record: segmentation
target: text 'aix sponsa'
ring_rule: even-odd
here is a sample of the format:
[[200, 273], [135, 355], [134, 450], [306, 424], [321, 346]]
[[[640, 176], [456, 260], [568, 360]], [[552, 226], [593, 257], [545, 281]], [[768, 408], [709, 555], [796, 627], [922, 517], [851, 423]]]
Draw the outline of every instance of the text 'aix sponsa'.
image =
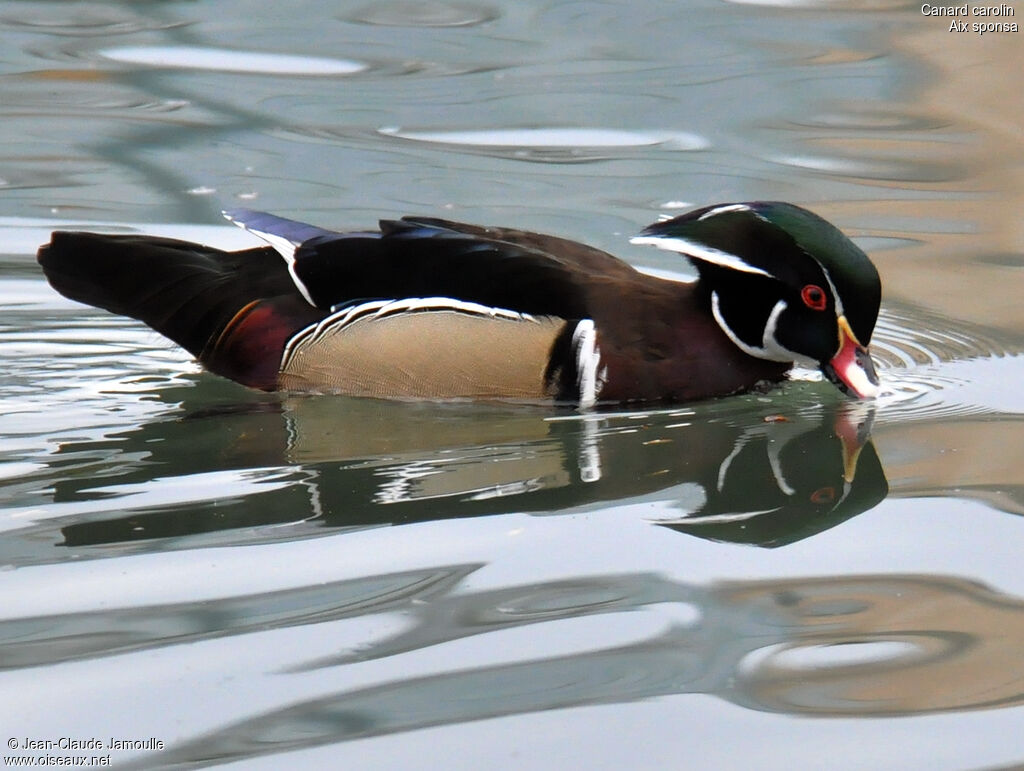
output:
[[254, 388], [340, 393], [381, 398], [554, 400], [588, 407], [598, 403], [679, 402], [736, 393], [781, 380], [795, 364], [819, 367], [831, 381], [853, 397], [868, 398], [878, 393], [878, 380], [868, 350], [880, 303], [880, 280], [870, 259], [833, 225], [805, 209], [779, 201], [713, 205], [649, 226], [632, 241], [680, 253], [697, 266], [698, 280], [690, 283], [651, 276], [598, 249], [554, 236], [417, 217], [381, 222], [377, 231], [340, 233], [250, 210], [226, 211], [227, 218], [271, 245], [232, 252], [168, 238], [56, 231], [37, 256], [52, 286], [69, 298], [139, 319], [191, 352], [209, 370]]

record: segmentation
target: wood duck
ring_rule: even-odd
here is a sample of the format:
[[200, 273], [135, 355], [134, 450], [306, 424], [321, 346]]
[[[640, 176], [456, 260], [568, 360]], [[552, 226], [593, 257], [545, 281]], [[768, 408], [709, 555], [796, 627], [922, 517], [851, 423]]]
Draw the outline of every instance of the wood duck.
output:
[[631, 241], [681, 253], [697, 267], [698, 279], [690, 283], [651, 276], [600, 250], [559, 237], [499, 227], [483, 227], [424, 217], [380, 221], [377, 231], [340, 233], [250, 210], [225, 211], [225, 217], [271, 245], [232, 252], [168, 238], [57, 231], [37, 255], [50, 284], [66, 297], [139, 319], [191, 352], [210, 371], [257, 389], [340, 393], [381, 398], [554, 400], [589, 407], [600, 403], [679, 402], [733, 394], [782, 380], [795, 363], [817, 367], [844, 392], [859, 399], [876, 396], [879, 383], [868, 350], [880, 303], [880, 278], [868, 257], [833, 225], [805, 209], [776, 201], [711, 205], [649, 226]]

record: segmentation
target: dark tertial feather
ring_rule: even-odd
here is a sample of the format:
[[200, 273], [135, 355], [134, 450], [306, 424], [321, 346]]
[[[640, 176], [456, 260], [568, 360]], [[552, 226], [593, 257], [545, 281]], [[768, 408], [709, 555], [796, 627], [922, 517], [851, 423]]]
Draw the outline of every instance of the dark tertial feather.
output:
[[304, 243], [295, 252], [295, 272], [318, 307], [331, 308], [355, 298], [440, 296], [539, 315], [579, 318], [589, 316], [596, 284], [613, 280], [637, 282], [642, 276], [632, 267], [605, 252], [564, 239], [506, 228], [488, 228], [432, 218], [407, 217], [400, 220], [380, 221], [380, 233], [356, 233], [319, 236]]
[[550, 256], [571, 269], [589, 276], [600, 275], [634, 281], [637, 275], [636, 269], [622, 260], [606, 252], [579, 242], [545, 234], [503, 227], [481, 226], [435, 218], [419, 217], [404, 217], [402, 222], [442, 229], [517, 246]]
[[287, 241], [295, 245], [314, 239], [334, 236], [334, 232], [312, 225], [288, 219], [264, 212], [247, 209], [232, 209], [223, 211], [223, 216], [233, 223], [255, 234], [271, 234]]
[[514, 244], [431, 228], [402, 228], [379, 238], [360, 234], [303, 244], [295, 253], [295, 271], [318, 307], [329, 308], [354, 298], [445, 297], [533, 314], [580, 318], [587, 314], [586, 276], [574, 266], [545, 253]]

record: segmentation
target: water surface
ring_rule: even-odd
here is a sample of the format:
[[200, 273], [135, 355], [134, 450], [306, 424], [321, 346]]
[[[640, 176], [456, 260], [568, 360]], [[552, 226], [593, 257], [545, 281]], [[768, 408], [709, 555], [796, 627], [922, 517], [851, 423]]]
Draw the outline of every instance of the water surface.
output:
[[[448, 2], [392, 0], [378, 3], [8, 3], [0, 12], [0, 358], [0, 689], [0, 727], [18, 741], [10, 756], [39, 756], [24, 739], [152, 739], [163, 748], [98, 751], [123, 767], [418, 768], [427, 756], [446, 768], [995, 768], [1024, 762], [1019, 726], [1024, 713], [1023, 442], [1024, 315], [1021, 310], [1022, 108], [1012, 89], [1024, 64], [1018, 33], [960, 34], [906, 2]], [[852, 404], [809, 372], [776, 391], [659, 410], [588, 414], [502, 404], [410, 404], [255, 393], [202, 372], [188, 356], [140, 324], [63, 300], [43, 282], [32, 254], [56, 227], [170, 235], [236, 249], [252, 242], [218, 216], [222, 208], [251, 205], [327, 226], [361, 226], [409, 212], [545, 230], [599, 245], [652, 272], [687, 274], [676, 256], [627, 244], [643, 225], [696, 204], [757, 198], [792, 199], [835, 221], [873, 255], [886, 289], [875, 345], [884, 387], [877, 404]]]

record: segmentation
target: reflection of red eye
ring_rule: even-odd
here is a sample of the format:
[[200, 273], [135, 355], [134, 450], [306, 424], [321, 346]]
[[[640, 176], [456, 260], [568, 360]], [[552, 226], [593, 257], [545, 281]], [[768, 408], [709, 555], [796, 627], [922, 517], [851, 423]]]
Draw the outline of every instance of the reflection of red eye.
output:
[[811, 502], [817, 504], [825, 504], [833, 502], [835, 499], [835, 490], [831, 487], [823, 487], [811, 493], [810, 498]]
[[826, 309], [827, 300], [824, 291], [818, 285], [808, 284], [801, 290], [801, 297], [805, 305], [814, 310], [820, 311]]

